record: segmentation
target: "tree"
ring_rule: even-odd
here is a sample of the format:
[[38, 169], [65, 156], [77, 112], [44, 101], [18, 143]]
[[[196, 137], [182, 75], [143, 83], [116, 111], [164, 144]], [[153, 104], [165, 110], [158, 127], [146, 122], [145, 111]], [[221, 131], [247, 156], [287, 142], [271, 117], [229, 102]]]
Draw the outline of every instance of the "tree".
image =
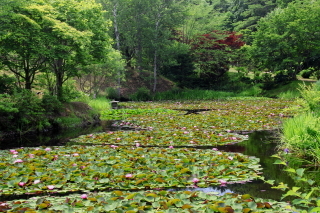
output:
[[149, 8], [148, 12], [145, 17], [146, 22], [144, 32], [146, 32], [145, 37], [146, 37], [145, 41], [143, 45], [144, 55], [152, 63], [153, 73], [153, 87], [152, 91], [156, 93], [157, 87], [157, 80], [158, 72], [159, 68], [165, 64], [165, 61], [170, 61], [169, 57], [172, 57], [172, 55], [168, 55], [169, 46], [173, 44], [173, 41], [169, 39], [172, 37], [172, 29], [178, 25], [181, 20], [180, 18], [179, 9], [174, 1], [158, 0], [149, 0]]
[[[36, 73], [45, 69], [47, 60], [46, 55], [47, 49], [43, 44], [46, 39], [46, 34], [42, 29], [44, 24], [44, 20], [50, 16], [51, 8], [44, 5], [35, 4], [35, 2], [28, 2], [20, 1], [14, 2], [10, 1], [2, 11], [1, 9], [1, 17], [0, 22], [1, 26], [0, 43], [0, 59], [3, 65], [14, 74], [17, 78], [24, 81], [24, 88], [31, 90]], [[21, 81], [19, 81], [21, 86], [22, 86]]]
[[47, 0], [45, 1], [37, 0], [26, 2], [19, 2], [6, 7], [6, 11], [1, 13], [2, 19], [1, 18], [2, 26], [0, 41], [1, 61], [7, 68], [25, 81], [25, 88], [30, 89], [37, 72], [52, 70], [55, 76], [55, 90], [50, 92], [57, 95], [60, 100], [63, 100], [63, 92], [62, 88], [63, 84], [68, 78], [76, 76], [80, 74], [79, 67], [103, 62], [110, 51], [110, 45], [112, 41], [106, 32], [108, 28], [108, 22], [104, 19], [101, 6], [93, 1], [75, 0]]
[[[184, 20], [182, 25], [177, 30], [181, 33], [182, 39], [186, 44], [196, 36], [205, 32], [211, 31], [213, 29], [220, 29], [220, 25], [224, 18], [223, 15], [217, 16], [218, 13], [214, 11], [215, 7], [205, 0], [193, 0], [188, 3], [184, 3]], [[222, 4], [226, 2], [223, 0]], [[217, 2], [214, 3], [217, 4]]]
[[234, 33], [236, 32], [216, 31], [212, 31], [212, 32], [200, 35], [200, 36], [192, 41], [191, 42], [193, 57], [194, 55], [196, 65], [198, 68], [198, 74], [200, 78], [206, 81], [216, 81], [224, 75], [228, 71], [231, 64], [235, 58], [235, 50], [238, 49], [245, 44], [241, 39], [241, 35]]
[[254, 40], [252, 46], [248, 48], [251, 56], [260, 67], [273, 72], [280, 71], [285, 71], [293, 80], [300, 71], [309, 67], [319, 67], [318, 61], [320, 57], [320, 39], [318, 35], [320, 30], [320, 28], [318, 24], [320, 20], [320, 2], [318, 1], [309, 2], [303, 1], [298, 1], [295, 3], [290, 3], [286, 9], [278, 9], [265, 18], [260, 21], [258, 30], [254, 35]]
[[48, 42], [46, 45], [49, 51], [48, 63], [56, 77], [56, 92], [57, 96], [61, 101], [63, 98], [63, 94], [62, 85], [68, 78], [78, 76], [79, 74], [79, 68], [90, 64], [101, 63], [106, 57], [108, 53], [111, 40], [106, 31], [108, 28], [108, 24], [104, 18], [103, 15], [101, 6], [93, 1], [58, 0], [56, 1], [48, 1], [54, 7], [57, 14], [55, 18], [48, 21], [50, 26], [46, 29], [51, 33], [48, 33]]
[[124, 68], [125, 63], [119, 51], [112, 49], [111, 50], [107, 57], [106, 63], [100, 64], [95, 64], [87, 66], [81, 69], [83, 70], [83, 75], [82, 76], [78, 78], [79, 86], [82, 92], [92, 95], [94, 99], [98, 94], [103, 85], [107, 80], [108, 78], [116, 76], [116, 78], [120, 78], [118, 75], [120, 70], [121, 72]]
[[146, 70], [153, 70], [153, 91], [156, 91], [157, 83], [158, 70], [167, 61], [171, 63], [172, 59], [167, 59], [173, 56], [168, 54], [171, 50], [172, 40], [170, 40], [172, 31], [175, 28], [182, 22], [182, 15], [181, 6], [185, 1], [150, 0], [100, 0], [105, 6], [109, 5], [109, 8], [117, 8], [110, 11], [108, 17], [112, 17], [114, 28], [115, 29], [113, 34], [116, 39], [119, 38], [119, 47], [127, 62], [127, 66], [130, 67], [136, 66], [139, 71]]

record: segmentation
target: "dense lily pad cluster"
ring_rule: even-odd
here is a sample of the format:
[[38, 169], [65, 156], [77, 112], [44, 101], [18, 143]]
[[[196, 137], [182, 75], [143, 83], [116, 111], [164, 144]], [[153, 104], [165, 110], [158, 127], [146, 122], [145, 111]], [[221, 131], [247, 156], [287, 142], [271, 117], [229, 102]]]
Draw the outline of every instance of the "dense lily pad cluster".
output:
[[9, 204], [3, 205], [3, 209], [10, 210], [8, 212], [40, 210], [49, 209], [53, 212], [109, 212], [115, 213], [119, 212], [134, 213], [138, 212], [177, 213], [187, 213], [191, 212], [200, 213], [225, 212], [243, 212], [247, 213], [252, 212], [282, 212], [280, 213], [292, 212], [290, 206], [283, 202], [277, 202], [270, 200], [255, 199], [248, 195], [226, 194], [222, 196], [218, 196], [213, 193], [194, 192], [188, 191], [179, 192], [165, 191], [139, 191], [135, 192], [121, 191], [114, 191], [110, 192], [89, 193], [78, 195], [72, 195], [60, 197], [51, 196], [11, 202]]
[[247, 139], [249, 137], [246, 135], [240, 135], [236, 133], [220, 132], [222, 133], [211, 130], [207, 131], [201, 131], [197, 130], [189, 131], [178, 130], [174, 131], [154, 131], [151, 130], [147, 131], [122, 131], [93, 134], [81, 136], [70, 141], [77, 143], [102, 144], [129, 145], [136, 146], [193, 146], [191, 147], [200, 146], [214, 146], [237, 143]]
[[[6, 196], [17, 195], [23, 195], [38, 196], [27, 199], [0, 202], [0, 211], [11, 212], [35, 212], [44, 210], [48, 212], [168, 212], [292, 212], [287, 204], [279, 202], [255, 199], [248, 195], [226, 194], [222, 196], [210, 193], [185, 191], [176, 192], [164, 191], [173, 188], [199, 188], [236, 183], [241, 183], [260, 178], [261, 170], [258, 158], [236, 153], [221, 152], [215, 146], [237, 143], [247, 139], [247, 135], [240, 135], [239, 131], [246, 131], [278, 128], [282, 119], [292, 115], [286, 108], [292, 102], [268, 99], [245, 99], [241, 100], [194, 102], [183, 103], [179, 102], [149, 102], [145, 103], [131, 102], [122, 104], [130, 116], [116, 113], [119, 118], [125, 118], [115, 125], [137, 128], [135, 131], [119, 131], [85, 135], [72, 140], [73, 146], [57, 147], [22, 148], [0, 151], [0, 191], [2, 201]], [[202, 109], [191, 113], [185, 113], [190, 109]], [[148, 109], [135, 112], [133, 108]], [[71, 192], [76, 193], [65, 196], [61, 195]], [[199, 149], [201, 146], [207, 149]]]
[[42, 191], [51, 191], [62, 192], [78, 190], [111, 189], [141, 189], [158, 188], [195, 186], [204, 187], [212, 185], [219, 185], [222, 183], [230, 183], [248, 181], [258, 177], [258, 173], [261, 169], [259, 164], [259, 159], [236, 153], [229, 153], [212, 150], [208, 150], [161, 148], [139, 148], [108, 146], [92, 146], [88, 147], [78, 146], [72, 146], [61, 148], [57, 147], [53, 149], [23, 149], [15, 150], [16, 154], [8, 151], [2, 153], [0, 160], [2, 162], [0, 166], [0, 189], [3, 194], [40, 193]]
[[[131, 127], [148, 129], [151, 127], [154, 129], [167, 131], [183, 129], [189, 131], [194, 129], [201, 130], [207, 130], [213, 128], [222, 131], [233, 131], [256, 130], [269, 130], [279, 128], [282, 119], [292, 115], [290, 111], [286, 108], [293, 102], [288, 101], [268, 99], [259, 99], [255, 100], [241, 100], [202, 102], [195, 102], [187, 104], [167, 102], [155, 103], [148, 103], [152, 107], [160, 107], [172, 109], [186, 110], [191, 109], [201, 109], [205, 110], [196, 114], [194, 113], [184, 115], [185, 113], [181, 112], [180, 114], [167, 112], [154, 114], [150, 117], [145, 114], [134, 115], [126, 119], [126, 122], [119, 123], [118, 125], [131, 125]], [[146, 107], [145, 103], [133, 102], [124, 103], [124, 107], [136, 108]]]

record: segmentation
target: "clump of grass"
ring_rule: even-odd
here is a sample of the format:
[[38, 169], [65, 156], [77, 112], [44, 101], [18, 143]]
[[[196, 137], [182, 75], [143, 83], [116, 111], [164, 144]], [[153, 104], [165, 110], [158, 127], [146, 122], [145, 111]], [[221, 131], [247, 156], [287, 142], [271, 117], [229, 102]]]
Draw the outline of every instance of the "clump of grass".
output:
[[138, 89], [135, 93], [130, 96], [130, 99], [134, 101], [151, 101], [152, 99], [152, 97], [148, 88], [144, 87], [142, 87]]
[[89, 106], [93, 108], [96, 111], [101, 112], [105, 110], [111, 109], [111, 105], [110, 100], [104, 97], [99, 97], [95, 99], [91, 99], [87, 102]]
[[62, 128], [68, 128], [75, 127], [81, 124], [82, 123], [82, 119], [78, 117], [74, 116], [71, 116], [67, 117], [61, 117], [56, 119], [55, 122]]
[[212, 90], [190, 89], [178, 90], [180, 89], [177, 89], [173, 90], [164, 92], [156, 93], [154, 97], [152, 98], [155, 100], [208, 100], [219, 99], [238, 96], [238, 95], [232, 92], [216, 91]]
[[262, 89], [258, 86], [260, 85], [255, 85], [251, 87], [242, 91], [239, 95], [242, 96], [252, 96], [256, 97], [261, 95]]
[[303, 99], [307, 102], [310, 111], [320, 113], [320, 84], [319, 80], [316, 84], [310, 85], [304, 85], [306, 84], [301, 85], [299, 90]]
[[320, 136], [320, 118], [316, 114], [311, 112], [307, 112], [299, 115], [291, 119], [286, 120], [283, 124], [283, 129], [282, 146], [291, 150], [295, 152], [299, 156], [308, 158], [312, 158], [319, 162]]
[[282, 92], [278, 95], [277, 96], [278, 98], [285, 99], [295, 99], [300, 97], [300, 93], [299, 91], [289, 90], [288, 91]]

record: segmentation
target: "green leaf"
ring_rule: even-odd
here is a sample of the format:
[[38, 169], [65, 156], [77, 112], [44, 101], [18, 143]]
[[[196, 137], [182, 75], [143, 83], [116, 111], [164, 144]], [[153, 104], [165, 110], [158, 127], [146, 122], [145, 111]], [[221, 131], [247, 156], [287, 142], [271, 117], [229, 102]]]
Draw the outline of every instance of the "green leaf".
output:
[[320, 207], [316, 207], [312, 209], [311, 210], [310, 212], [320, 212]]
[[277, 160], [273, 163], [275, 164], [279, 164], [286, 165], [286, 163], [281, 160]]
[[296, 170], [297, 175], [301, 177], [303, 176], [305, 169], [301, 168], [300, 168]]
[[288, 172], [296, 173], [296, 170], [292, 168], [288, 168], [284, 170]]

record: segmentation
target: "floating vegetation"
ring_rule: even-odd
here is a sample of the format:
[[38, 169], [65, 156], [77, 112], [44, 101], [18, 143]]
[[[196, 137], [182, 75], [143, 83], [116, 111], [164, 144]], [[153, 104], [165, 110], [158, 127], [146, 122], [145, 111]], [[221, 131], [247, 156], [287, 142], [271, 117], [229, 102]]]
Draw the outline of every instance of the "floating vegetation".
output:
[[282, 212], [280, 213], [292, 212], [291, 206], [284, 202], [278, 202], [271, 200], [262, 200], [258, 198], [254, 198], [247, 194], [243, 195], [233, 194], [226, 194], [222, 196], [218, 196], [214, 193], [210, 193], [183, 191], [179, 192], [159, 191], [151, 191], [139, 191], [135, 192], [119, 191], [92, 193], [90, 192], [77, 195], [72, 195], [60, 197], [52, 196], [47, 196], [39, 198], [33, 198], [26, 200], [20, 200], [3, 203], [1, 208], [7, 212], [41, 211], [68, 212], [124, 212], [128, 213], [145, 212], [165, 213], [174, 212], [183, 212], [187, 213], [192, 212], [202, 213], [223, 212]]
[[152, 131], [119, 131], [103, 133], [84, 135], [77, 138], [70, 140], [74, 143], [87, 144], [109, 144], [120, 145], [143, 146], [190, 146], [194, 147], [199, 146], [216, 146], [237, 143], [247, 139], [249, 137], [246, 135], [240, 135], [236, 133], [220, 132], [212, 131], [187, 131], [179, 130], [171, 132], [172, 131]]
[[261, 98], [254, 99], [233, 99], [220, 101], [158, 102], [133, 102], [121, 103], [122, 109], [105, 111], [102, 117], [119, 121], [113, 125], [120, 127], [126, 127], [131, 131], [118, 131], [84, 135], [71, 140], [72, 146], [56, 147], [23, 148], [0, 151], [0, 196], [3, 200], [10, 196], [29, 195], [31, 199], [10, 198], [15, 200], [0, 202], [0, 212], [124, 212], [128, 213], [139, 212], [264, 212], [293, 212], [291, 206], [283, 202], [264, 200], [247, 195], [206, 193], [199, 191], [168, 191], [173, 188], [206, 188], [212, 186], [224, 186], [235, 183], [243, 183], [258, 179], [264, 179], [258, 158], [242, 154], [219, 151], [216, 146], [238, 143], [247, 139], [247, 135], [237, 134], [243, 131], [266, 130], [277, 129], [285, 118], [294, 115], [287, 107], [293, 103], [289, 101]]
[[202, 150], [190, 148], [178, 149], [172, 148], [163, 148], [120, 147], [114, 146], [92, 146], [88, 147], [80, 146], [60, 147], [41, 149], [28, 148], [8, 151], [1, 151], [0, 178], [0, 189], [3, 194], [13, 194], [49, 192], [63, 192], [79, 190], [127, 189], [142, 189], [195, 186], [194, 177], [198, 180], [196, 184], [197, 187], [206, 187], [212, 185], [218, 185], [230, 183], [244, 182], [258, 178], [260, 173], [261, 168], [259, 164], [259, 159], [238, 153], [230, 153], [213, 150]]

